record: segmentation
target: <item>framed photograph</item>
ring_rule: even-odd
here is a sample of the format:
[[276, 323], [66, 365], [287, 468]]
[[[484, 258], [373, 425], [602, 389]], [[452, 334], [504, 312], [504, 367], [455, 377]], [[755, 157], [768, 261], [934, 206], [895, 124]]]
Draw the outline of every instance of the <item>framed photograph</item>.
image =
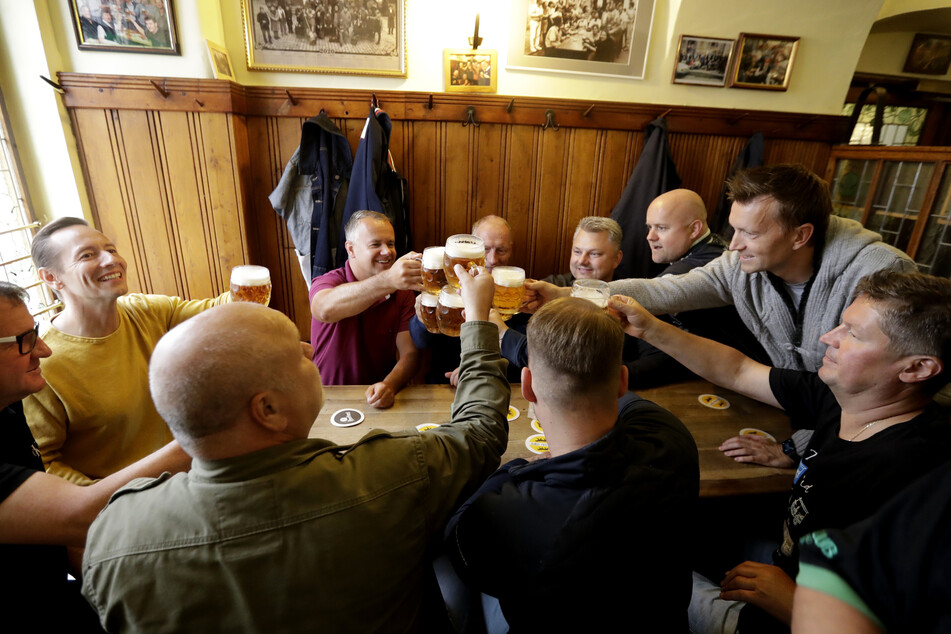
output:
[[734, 48], [735, 40], [681, 35], [672, 79], [672, 83], [721, 87], [725, 86]]
[[235, 81], [233, 69], [228, 52], [225, 48], [209, 40], [205, 40], [212, 69], [214, 73], [215, 79], [226, 79], [231, 81]]
[[406, 46], [406, 0], [323, 0], [316, 2], [265, 0], [241, 0], [244, 22], [248, 69], [253, 70], [286, 71], [407, 77]]
[[486, 49], [473, 50], [469, 49], [444, 49], [445, 92], [484, 92], [493, 93], [497, 91], [497, 51]]
[[123, 0], [68, 0], [71, 11], [79, 50], [114, 51], [179, 55], [180, 51], [176, 33], [172, 0], [153, 0], [146, 2]]
[[938, 75], [947, 74], [951, 63], [951, 36], [946, 35], [919, 34], [915, 35], [902, 72], [910, 73]]
[[732, 76], [731, 87], [783, 91], [787, 90], [800, 38], [774, 35], [753, 34], [741, 33], [739, 37], [737, 59]]
[[507, 68], [599, 75], [638, 79], [643, 79], [654, 11], [655, 0], [512, 0], [512, 11]]

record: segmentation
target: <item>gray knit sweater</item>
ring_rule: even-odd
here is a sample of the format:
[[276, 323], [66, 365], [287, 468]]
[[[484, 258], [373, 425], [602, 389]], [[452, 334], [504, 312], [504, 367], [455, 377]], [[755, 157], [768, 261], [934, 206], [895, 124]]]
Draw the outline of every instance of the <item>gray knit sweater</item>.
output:
[[901, 251], [882, 242], [879, 234], [867, 230], [853, 220], [831, 217], [820, 267], [807, 300], [803, 322], [802, 347], [794, 346], [795, 322], [783, 300], [764, 272], [749, 274], [742, 272], [737, 252], [725, 252], [718, 258], [683, 275], [646, 279], [624, 279], [611, 282], [612, 293], [633, 297], [652, 313], [663, 314], [734, 304], [741, 319], [763, 346], [776, 367], [818, 371], [826, 346], [819, 342], [819, 337], [839, 325], [841, 313], [850, 304], [855, 286], [862, 277], [880, 269], [908, 272], [916, 271], [915, 263]]

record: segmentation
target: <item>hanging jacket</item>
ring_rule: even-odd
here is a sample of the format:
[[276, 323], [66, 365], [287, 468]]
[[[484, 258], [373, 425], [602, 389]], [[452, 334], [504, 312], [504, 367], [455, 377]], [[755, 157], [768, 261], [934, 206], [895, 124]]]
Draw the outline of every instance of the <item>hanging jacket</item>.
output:
[[380, 108], [373, 108], [365, 124], [354, 162], [337, 244], [336, 267], [343, 266], [346, 259], [344, 227], [352, 214], [357, 211], [368, 210], [380, 212], [388, 217], [394, 228], [397, 253], [402, 254], [408, 251], [410, 246], [410, 235], [406, 179], [395, 170], [389, 150], [389, 142], [392, 125], [388, 115]]
[[626, 187], [610, 216], [620, 225], [623, 232], [622, 246], [623, 258], [614, 275], [615, 279], [632, 278], [652, 278], [663, 270], [664, 266], [653, 263], [647, 239], [646, 209], [658, 195], [680, 187], [681, 181], [670, 153], [666, 120], [661, 117], [649, 123], [645, 129], [643, 148]]
[[732, 203], [729, 198], [726, 182], [739, 171], [763, 165], [764, 145], [764, 138], [762, 132], [756, 132], [749, 140], [736, 158], [724, 182], [718, 204], [712, 218], [708, 223], [712, 231], [722, 236], [729, 241], [733, 234], [733, 230], [728, 221]]

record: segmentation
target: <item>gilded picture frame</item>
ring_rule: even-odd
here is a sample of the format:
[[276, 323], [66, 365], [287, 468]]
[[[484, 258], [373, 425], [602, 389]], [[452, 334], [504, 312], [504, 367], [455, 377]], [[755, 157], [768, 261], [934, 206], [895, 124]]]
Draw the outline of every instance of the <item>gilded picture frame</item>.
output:
[[445, 92], [472, 92], [495, 93], [497, 89], [497, 76], [498, 72], [497, 57], [497, 51], [490, 49], [444, 49], [444, 58]]
[[730, 87], [737, 88], [784, 91], [788, 89], [791, 74], [794, 64], [800, 38], [787, 36], [741, 33], [738, 42], [735, 62]]
[[156, 0], [152, 2], [127, 2], [120, 0], [68, 0], [79, 50], [180, 55], [172, 0]]
[[407, 0], [376, 0], [370, 3], [359, 0], [337, 0], [333, 3], [321, 1], [314, 6], [288, 6], [286, 10], [273, 0], [241, 0], [245, 33], [246, 61], [249, 70], [306, 72], [315, 73], [407, 77], [406, 42], [406, 16]]
[[211, 41], [206, 39], [206, 43], [210, 62], [215, 78], [216, 79], [223, 79], [235, 81], [234, 73], [228, 52], [225, 48]]

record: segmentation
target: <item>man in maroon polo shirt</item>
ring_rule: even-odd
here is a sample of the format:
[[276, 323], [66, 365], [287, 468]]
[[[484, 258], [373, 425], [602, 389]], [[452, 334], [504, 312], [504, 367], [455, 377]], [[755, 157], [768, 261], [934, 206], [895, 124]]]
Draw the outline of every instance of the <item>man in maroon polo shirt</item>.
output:
[[310, 291], [312, 320], [311, 343], [315, 350], [314, 362], [318, 367], [324, 385], [368, 384], [366, 395], [369, 406], [386, 409], [393, 404], [395, 395], [415, 374], [418, 364], [418, 351], [412, 342], [408, 328], [414, 312], [415, 292], [422, 290], [420, 255], [413, 251], [397, 259], [393, 227], [385, 215], [371, 211], [358, 211], [352, 215], [345, 228], [347, 259], [346, 265], [313, 279]]

